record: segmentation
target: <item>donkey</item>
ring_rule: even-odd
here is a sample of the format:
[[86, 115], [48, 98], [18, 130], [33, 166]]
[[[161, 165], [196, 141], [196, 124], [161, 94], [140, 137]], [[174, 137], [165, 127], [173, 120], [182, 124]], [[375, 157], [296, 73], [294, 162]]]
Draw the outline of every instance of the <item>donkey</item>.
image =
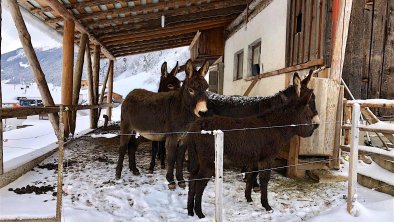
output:
[[[172, 72], [168, 73], [167, 68], [167, 62], [164, 62], [161, 67], [161, 75], [158, 92], [167, 92], [179, 89], [181, 84], [180, 85], [181, 82], [176, 76], [179, 70], [178, 61], [175, 66], [171, 71]], [[161, 164], [161, 168], [164, 169], [165, 167], [165, 142], [152, 141], [152, 153], [150, 165], [149, 170], [150, 173], [153, 173], [155, 166], [155, 160], [157, 155], [159, 156]]]
[[[167, 171], [166, 178], [169, 183], [168, 187], [175, 190], [174, 174], [173, 176], [174, 164], [177, 162], [176, 173], [179, 187], [186, 187], [183, 177], [183, 160], [179, 159], [176, 161], [176, 157], [179, 157], [177, 148], [178, 142], [182, 134], [175, 132], [185, 131], [188, 129], [188, 125], [196, 120], [201, 115], [198, 113], [207, 111], [207, 99], [206, 92], [208, 84], [204, 77], [208, 70], [210, 64], [206, 61], [197, 72], [190, 58], [185, 65], [186, 78], [182, 86], [179, 90], [170, 92], [156, 93], [141, 89], [134, 90], [128, 94], [123, 103], [121, 109], [121, 119], [120, 128], [121, 134], [120, 138], [119, 157], [116, 170], [116, 178], [120, 178], [123, 165], [124, 156], [128, 148], [129, 162], [129, 167], [134, 175], [139, 175], [139, 171], [136, 166], [135, 159], [135, 153], [138, 145], [136, 139], [129, 134], [134, 131], [146, 138], [153, 141], [165, 141], [165, 145], [167, 152]], [[177, 106], [177, 110], [172, 108]]]
[[[270, 108], [281, 104], [285, 104], [287, 100], [293, 98], [297, 96], [297, 92], [295, 89], [296, 84], [294, 80], [299, 81], [299, 77], [297, 72], [295, 71], [292, 85], [272, 96], [266, 97], [258, 97], [236, 96], [229, 96], [216, 94], [208, 91], [208, 112], [205, 113], [204, 116], [210, 116], [215, 115], [239, 118], [244, 117], [256, 115]], [[313, 74], [313, 70], [309, 70], [309, 74], [306, 78], [301, 81], [300, 94], [302, 96], [309, 92], [310, 86], [310, 81]], [[316, 124], [320, 122], [319, 117], [316, 110], [315, 99], [311, 100], [309, 105], [315, 115], [313, 120]], [[253, 173], [253, 188], [255, 192], [258, 192], [260, 187], [257, 182], [257, 177], [258, 173]], [[247, 171], [244, 168], [243, 171]]]
[[[312, 98], [313, 91], [309, 90], [303, 97], [290, 100], [287, 104], [277, 106], [264, 112], [257, 116], [241, 118], [234, 118], [217, 116], [198, 119], [191, 127], [189, 131], [198, 132], [202, 130], [211, 130], [218, 129], [227, 130], [224, 135], [224, 155], [234, 163], [238, 163], [240, 166], [249, 165], [258, 167], [261, 193], [261, 205], [268, 211], [272, 210], [267, 198], [267, 189], [270, 176], [270, 170], [273, 160], [278, 154], [280, 148], [287, 145], [292, 137], [296, 135], [303, 137], [310, 137], [317, 127], [312, 120], [315, 115], [308, 104]], [[215, 171], [214, 156], [215, 151], [214, 142], [211, 137], [199, 134], [189, 134], [182, 140], [182, 144], [187, 146], [190, 151], [190, 161], [194, 162], [190, 178], [187, 207], [189, 216], [193, 216], [195, 212], [199, 218], [205, 217], [201, 208], [201, 203], [203, 192], [209, 180], [201, 178], [209, 178], [213, 176]], [[231, 129], [241, 129], [247, 127], [257, 128], [260, 127], [273, 127], [268, 129], [260, 129], [240, 131], [231, 131]], [[251, 188], [251, 180], [248, 179], [247, 187]], [[276, 126], [285, 126], [283, 127], [274, 127]]]

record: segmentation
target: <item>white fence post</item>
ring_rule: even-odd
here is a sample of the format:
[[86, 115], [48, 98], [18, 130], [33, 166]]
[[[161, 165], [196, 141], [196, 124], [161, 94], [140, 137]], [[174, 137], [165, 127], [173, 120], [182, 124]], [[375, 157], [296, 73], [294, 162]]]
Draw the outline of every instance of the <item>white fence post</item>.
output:
[[360, 118], [360, 104], [354, 103], [352, 109], [352, 117], [351, 132], [350, 155], [349, 165], [348, 182], [348, 191], [347, 210], [350, 214], [355, 215], [357, 214], [357, 209], [354, 209], [354, 204], [357, 199], [357, 166], [358, 160], [359, 138], [359, 126], [358, 126]]
[[222, 214], [223, 205], [223, 201], [222, 196], [223, 198], [223, 153], [224, 135], [222, 131], [220, 130], [216, 130], [212, 133], [214, 134], [215, 142], [215, 221], [217, 222], [221, 222], [223, 221]]

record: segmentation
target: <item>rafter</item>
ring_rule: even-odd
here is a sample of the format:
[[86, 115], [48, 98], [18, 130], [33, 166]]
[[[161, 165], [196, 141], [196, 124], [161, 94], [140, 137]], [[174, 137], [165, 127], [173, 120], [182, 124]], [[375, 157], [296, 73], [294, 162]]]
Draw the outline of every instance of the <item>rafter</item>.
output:
[[159, 46], [156, 48], [151, 47], [149, 48], [143, 48], [136, 50], [132, 50], [120, 52], [114, 55], [117, 57], [125, 56], [129, 55], [138, 54], [155, 51], [163, 50], [167, 49], [180, 47], [189, 45], [187, 44], [181, 44], [177, 45], [170, 45], [172, 46], [166, 45]]
[[127, 51], [138, 51], [143, 49], [160, 48], [158, 47], [169, 48], [173, 48], [173, 46], [177, 46], [179, 45], [183, 46], [188, 45], [190, 44], [191, 40], [183, 40], [181, 41], [169, 41], [163, 42], [166, 44], [159, 44], [145, 45], [129, 47], [121, 49], [114, 50], [113, 53], [115, 54]]
[[101, 46], [103, 54], [108, 58], [114, 60], [115, 58], [106, 48], [103, 44], [92, 35], [78, 20], [67, 10], [65, 6], [58, 1], [56, 0], [45, 0], [46, 3], [55, 11], [59, 14], [65, 19], [69, 19], [74, 21], [76, 29], [77, 29], [82, 33], [86, 33], [89, 37], [90, 40], [94, 43], [100, 46]]
[[146, 39], [153, 38], [159, 36], [163, 37], [168, 36], [173, 36], [190, 33], [194, 33], [199, 30], [204, 30], [208, 29], [221, 27], [226, 25], [231, 22], [231, 18], [223, 18], [221, 19], [209, 20], [196, 23], [192, 26], [188, 25], [184, 26], [185, 25], [180, 25], [176, 27], [167, 29], [154, 29], [150, 31], [146, 32], [139, 33], [134, 35], [130, 35], [118, 36], [101, 39], [106, 45], [114, 45], [129, 42], [133, 42]]

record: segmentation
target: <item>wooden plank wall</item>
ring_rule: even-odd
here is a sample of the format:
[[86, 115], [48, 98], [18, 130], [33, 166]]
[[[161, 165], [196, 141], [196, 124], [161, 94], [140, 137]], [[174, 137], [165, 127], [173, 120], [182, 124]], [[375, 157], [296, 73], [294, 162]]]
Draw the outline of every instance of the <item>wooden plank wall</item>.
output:
[[[308, 62], [309, 61], [313, 61], [330, 55], [330, 51], [324, 49], [327, 49], [327, 43], [330, 47], [331, 35], [331, 29], [332, 25], [326, 22], [331, 18], [331, 0], [290, 0], [290, 8], [289, 13], [288, 28], [286, 62], [287, 67]], [[301, 31], [297, 30], [297, 20], [298, 18], [301, 26]]]
[[[394, 99], [394, 65], [393, 61], [394, 53], [394, 0], [372, 0], [368, 1], [353, 1], [351, 20], [345, 58], [344, 66], [343, 77], [353, 94], [358, 99], [368, 99], [377, 98]], [[393, 110], [380, 109], [374, 111], [383, 116], [394, 114]]]

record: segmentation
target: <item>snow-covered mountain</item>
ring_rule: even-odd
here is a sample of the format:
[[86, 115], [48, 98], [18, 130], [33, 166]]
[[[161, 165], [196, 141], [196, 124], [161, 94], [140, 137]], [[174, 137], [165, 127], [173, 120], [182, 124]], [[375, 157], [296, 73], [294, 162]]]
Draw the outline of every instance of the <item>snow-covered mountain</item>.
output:
[[[181, 64], [185, 63], [189, 56], [188, 48], [186, 47], [172, 49], [118, 58], [115, 64], [115, 78], [122, 76], [125, 78], [142, 72], [153, 75], [150, 81], [156, 81], [157, 76], [160, 72], [161, 64], [167, 60], [170, 70], [178, 60]], [[34, 82], [32, 71], [25, 55], [24, 50], [21, 48], [1, 55], [1, 64], [2, 80], [8, 80], [8, 83], [25, 84]], [[35, 48], [36, 53], [46, 77], [47, 81], [55, 85], [60, 85], [61, 81], [62, 65], [62, 48]], [[108, 60], [101, 60], [100, 79], [101, 81], [104, 77], [108, 66]], [[76, 47], [75, 52], [75, 57], [76, 59], [78, 49]], [[86, 72], [86, 66], [84, 69], [84, 77]]]

